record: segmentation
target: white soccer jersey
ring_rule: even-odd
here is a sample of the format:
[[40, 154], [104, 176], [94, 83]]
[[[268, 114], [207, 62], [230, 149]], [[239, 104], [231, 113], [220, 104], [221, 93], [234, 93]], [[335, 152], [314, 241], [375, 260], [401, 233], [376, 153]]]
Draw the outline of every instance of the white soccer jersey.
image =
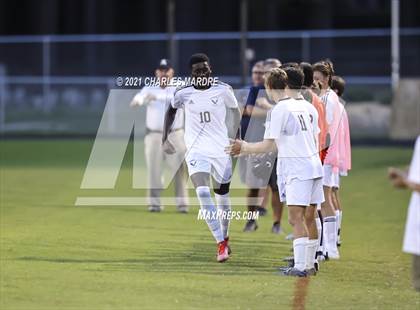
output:
[[[147, 105], [146, 124], [146, 128], [149, 130], [163, 132], [164, 120], [166, 111], [170, 103], [173, 98], [176, 88], [171, 86], [163, 88], [159, 86], [145, 86], [133, 99], [143, 104], [144, 101], [147, 95], [152, 95], [156, 97], [156, 100], [150, 101]], [[183, 127], [183, 113], [177, 113], [174, 123], [173, 129], [178, 129]]]
[[278, 149], [278, 154], [277, 173], [285, 182], [289, 182], [293, 179], [306, 180], [318, 178], [323, 176], [323, 171], [321, 162], [318, 154], [317, 139], [319, 133], [318, 120], [318, 114], [313, 105], [303, 99], [296, 100], [291, 98], [284, 98], [276, 104], [267, 116], [266, 131], [264, 137], [266, 139], [274, 139]]
[[210, 157], [225, 157], [224, 148], [229, 145], [228, 130], [226, 124], [226, 108], [237, 108], [238, 104], [231, 87], [224, 83], [219, 82], [218, 84], [214, 85], [207, 89], [203, 90], [196, 89], [192, 86], [183, 87], [176, 91], [171, 104], [175, 108], [183, 108], [185, 112], [185, 141], [188, 152], [201, 154]]
[[[409, 253], [416, 255], [420, 255], [420, 192], [413, 191], [410, 202], [407, 216], [405, 232], [403, 246], [403, 251]], [[408, 175], [408, 180], [416, 184], [420, 184], [420, 136], [418, 136], [415, 145], [415, 147], [410, 167]]]
[[334, 119], [335, 111], [341, 107], [339, 107], [340, 101], [338, 95], [331, 89], [329, 88], [323, 96], [321, 96], [321, 100], [322, 100], [325, 106], [326, 116], [326, 120], [329, 126], [333, 123]]

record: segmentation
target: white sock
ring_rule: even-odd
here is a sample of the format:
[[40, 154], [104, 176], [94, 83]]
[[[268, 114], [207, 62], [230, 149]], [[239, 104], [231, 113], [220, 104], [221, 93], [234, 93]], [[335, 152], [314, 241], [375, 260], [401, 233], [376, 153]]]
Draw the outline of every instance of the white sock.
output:
[[211, 196], [210, 189], [208, 186], [200, 186], [196, 188], [196, 193], [198, 198], [200, 202], [201, 210], [203, 210], [205, 215], [206, 215], [205, 219], [208, 226], [214, 238], [216, 239], [217, 243], [224, 241], [223, 233], [221, 228], [220, 223], [217, 217], [212, 216], [213, 214], [217, 214], [217, 210], [215, 206]]
[[317, 230], [318, 232], [317, 247], [317, 251], [322, 251], [322, 246], [321, 242], [322, 236], [322, 225], [321, 220], [318, 216], [317, 218], [315, 218]]
[[337, 230], [338, 242], [340, 239], [341, 230], [342, 216], [342, 210], [338, 210], [336, 211], [337, 225]]
[[325, 236], [324, 234], [325, 240], [326, 250], [329, 254], [330, 256], [332, 255], [336, 255], [338, 254], [337, 243], [337, 236], [336, 221], [336, 217], [334, 216], [324, 217], [324, 226]]
[[318, 245], [318, 240], [316, 239], [309, 239], [307, 243], [306, 256], [306, 264], [305, 269], [309, 269], [314, 268], [315, 258], [316, 252]]
[[293, 241], [294, 262], [294, 268], [295, 268], [301, 271], [304, 271], [306, 266], [306, 252], [308, 240], [308, 237], [300, 237], [302, 238], [298, 238]]
[[231, 205], [230, 200], [229, 193], [223, 195], [215, 194], [216, 203], [217, 205], [217, 209], [219, 212], [220, 216], [219, 220], [223, 234], [223, 237], [226, 238], [228, 237], [230, 221], [230, 219], [228, 216], [229, 211], [231, 211]]

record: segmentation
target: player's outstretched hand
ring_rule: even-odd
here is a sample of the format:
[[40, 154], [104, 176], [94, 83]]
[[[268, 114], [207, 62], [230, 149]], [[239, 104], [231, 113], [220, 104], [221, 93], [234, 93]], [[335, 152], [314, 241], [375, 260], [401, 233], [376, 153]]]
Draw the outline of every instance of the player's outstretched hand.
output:
[[406, 173], [403, 171], [399, 169], [392, 167], [391, 166], [388, 170], [388, 175], [394, 187], [399, 188], [404, 188], [407, 186], [406, 183]]
[[165, 153], [170, 155], [175, 153], [176, 151], [173, 145], [168, 141], [170, 140], [166, 140], [163, 144], [162, 146], [163, 150]]
[[130, 107], [134, 107], [139, 106], [141, 105], [139, 101], [138, 100], [134, 98], [130, 103]]
[[230, 145], [226, 147], [225, 148], [225, 153], [232, 155], [236, 157], [240, 155], [241, 153], [242, 146], [244, 142], [243, 140], [235, 139], [237, 140], [230, 139]]

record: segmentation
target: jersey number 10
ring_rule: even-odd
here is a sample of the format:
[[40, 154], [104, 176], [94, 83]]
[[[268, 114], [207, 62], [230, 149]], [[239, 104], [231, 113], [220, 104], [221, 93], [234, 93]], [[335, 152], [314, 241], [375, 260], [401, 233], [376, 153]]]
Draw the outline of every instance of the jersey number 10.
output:
[[206, 111], [204, 112], [200, 112], [200, 123], [209, 123], [211, 120], [210, 116], [210, 112]]

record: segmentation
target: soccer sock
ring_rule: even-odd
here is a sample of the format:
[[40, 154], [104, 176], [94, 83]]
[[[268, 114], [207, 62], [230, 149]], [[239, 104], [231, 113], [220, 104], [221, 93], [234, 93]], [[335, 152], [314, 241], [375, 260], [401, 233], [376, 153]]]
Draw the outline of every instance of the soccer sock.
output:
[[334, 256], [337, 252], [338, 254], [337, 243], [337, 238], [336, 221], [336, 217], [334, 216], [329, 216], [324, 218], [325, 239], [326, 249], [329, 254], [333, 254]]
[[212, 215], [217, 214], [217, 210], [211, 197], [210, 188], [207, 186], [200, 186], [196, 188], [196, 193], [198, 198], [200, 202], [201, 210], [204, 211], [205, 220], [212, 234], [218, 243], [224, 241], [223, 233], [220, 224], [218, 217]]
[[317, 246], [317, 251], [322, 251], [322, 225], [321, 220], [318, 216], [315, 220], [316, 221], [316, 225], [318, 233]]
[[336, 212], [337, 227], [337, 231], [338, 241], [340, 240], [341, 227], [342, 217], [342, 212], [343, 211], [339, 210], [334, 211]]
[[293, 241], [294, 262], [294, 268], [295, 268], [301, 271], [304, 271], [306, 266], [306, 252], [308, 241], [308, 237], [300, 237], [302, 238], [298, 238]]
[[221, 228], [223, 233], [223, 237], [226, 238], [228, 237], [230, 221], [230, 219], [228, 216], [229, 211], [231, 211], [231, 205], [230, 200], [229, 193], [223, 195], [215, 194], [216, 202], [220, 217], [219, 220]]
[[309, 239], [307, 243], [306, 256], [306, 264], [305, 269], [309, 269], [314, 268], [314, 267], [316, 252], [318, 245], [318, 240], [316, 239]]

